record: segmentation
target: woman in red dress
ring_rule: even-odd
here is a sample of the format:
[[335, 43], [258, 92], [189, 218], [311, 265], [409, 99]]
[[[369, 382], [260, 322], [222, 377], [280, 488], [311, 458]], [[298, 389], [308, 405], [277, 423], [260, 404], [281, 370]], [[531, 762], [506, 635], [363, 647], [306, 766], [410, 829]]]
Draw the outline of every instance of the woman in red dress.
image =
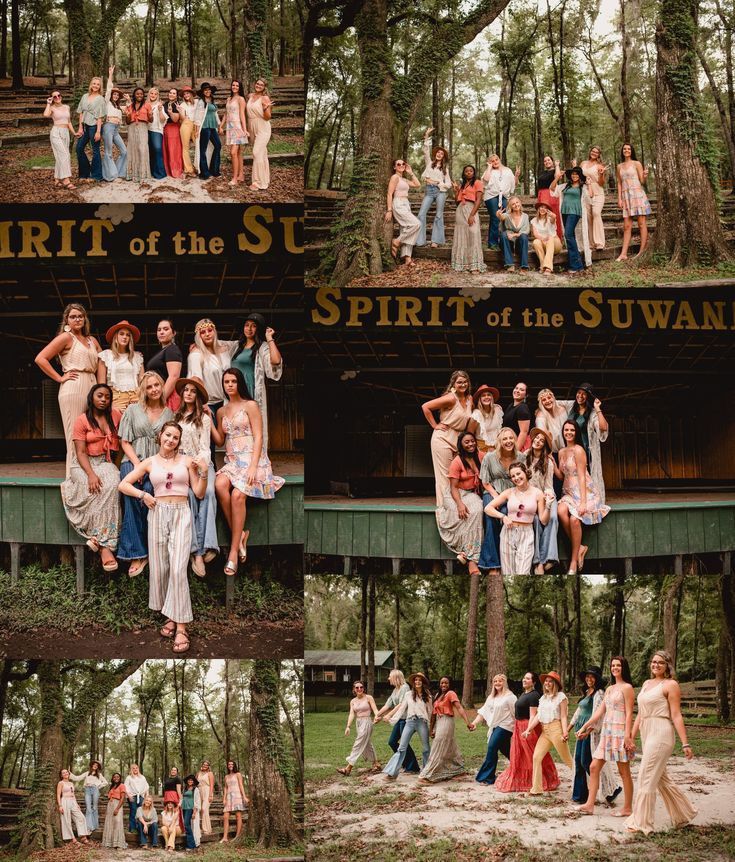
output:
[[163, 156], [166, 175], [179, 179], [184, 173], [183, 152], [180, 131], [180, 122], [182, 118], [180, 111], [180, 103], [177, 88], [171, 88], [168, 92], [168, 97], [164, 107], [167, 117], [167, 121], [163, 128]]
[[[522, 681], [523, 693], [515, 702], [515, 724], [511, 741], [509, 766], [495, 780], [495, 789], [502, 792], [528, 792], [532, 786], [533, 754], [540, 731], [540, 726], [525, 739], [522, 735], [528, 725], [530, 718], [536, 714], [541, 693], [541, 687], [538, 675], [533, 672], [527, 672]], [[542, 762], [543, 791], [556, 790], [560, 783], [556, 769], [550, 754], [546, 754]]]

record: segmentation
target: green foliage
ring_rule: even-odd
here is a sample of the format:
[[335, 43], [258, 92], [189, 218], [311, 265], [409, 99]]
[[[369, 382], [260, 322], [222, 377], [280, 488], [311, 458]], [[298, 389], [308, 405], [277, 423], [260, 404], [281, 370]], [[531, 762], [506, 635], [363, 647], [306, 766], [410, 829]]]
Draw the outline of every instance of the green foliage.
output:
[[280, 720], [280, 708], [277, 694], [280, 677], [280, 661], [262, 659], [254, 661], [251, 682], [253, 693], [252, 708], [265, 739], [268, 756], [275, 765], [291, 794], [293, 790], [294, 780], [294, 765], [292, 752], [286, 744], [284, 732]]

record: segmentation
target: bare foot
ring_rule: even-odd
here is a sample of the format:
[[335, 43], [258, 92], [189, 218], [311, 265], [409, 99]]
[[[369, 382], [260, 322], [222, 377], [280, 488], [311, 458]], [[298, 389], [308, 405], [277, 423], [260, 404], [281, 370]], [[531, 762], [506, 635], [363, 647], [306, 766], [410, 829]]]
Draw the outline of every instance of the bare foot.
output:
[[578, 570], [581, 572], [583, 569], [584, 562], [586, 554], [588, 551], [588, 546], [584, 545], [581, 545], [578, 554]]

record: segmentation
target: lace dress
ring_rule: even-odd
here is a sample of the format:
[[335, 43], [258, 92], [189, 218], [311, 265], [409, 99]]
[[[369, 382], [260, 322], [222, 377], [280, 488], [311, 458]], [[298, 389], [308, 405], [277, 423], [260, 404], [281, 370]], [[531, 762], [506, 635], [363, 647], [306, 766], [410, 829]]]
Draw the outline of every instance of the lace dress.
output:
[[226, 456], [224, 465], [216, 475], [226, 475], [235, 488], [250, 497], [262, 499], [273, 499], [276, 492], [284, 485], [284, 478], [273, 475], [271, 463], [264, 448], [261, 453], [254, 482], [252, 485], [247, 484], [246, 478], [252, 459], [254, 439], [246, 411], [244, 407], [236, 411], [232, 417], [225, 416], [223, 420], [223, 428], [226, 436], [225, 443]]

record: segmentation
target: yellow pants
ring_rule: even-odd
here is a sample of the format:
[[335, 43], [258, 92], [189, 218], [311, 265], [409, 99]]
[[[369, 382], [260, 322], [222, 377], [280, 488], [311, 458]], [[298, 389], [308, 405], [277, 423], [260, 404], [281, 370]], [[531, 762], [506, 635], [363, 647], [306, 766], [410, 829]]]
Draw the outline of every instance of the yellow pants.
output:
[[573, 770], [573, 761], [567, 743], [562, 736], [561, 721], [557, 719], [549, 723], [542, 725], [542, 732], [538, 739], [534, 750], [533, 759], [532, 786], [530, 791], [531, 795], [543, 794], [542, 771], [542, 761], [551, 748], [555, 748], [563, 761], [569, 768]]
[[112, 406], [121, 412], [124, 412], [130, 404], [137, 402], [139, 397], [137, 390], [127, 391], [123, 392], [117, 390], [113, 390], [113, 399]]
[[164, 838], [166, 848], [175, 849], [175, 844], [176, 838], [180, 831], [176, 825], [169, 826], [161, 825], [161, 832]]
[[194, 128], [193, 121], [186, 119], [181, 122], [179, 130], [182, 144], [182, 155], [185, 173], [191, 175], [196, 173], [192, 163], [189, 150]]
[[540, 269], [548, 269], [553, 271], [553, 258], [555, 253], [560, 253], [562, 249], [561, 239], [555, 235], [544, 241], [533, 239], [533, 247], [540, 263]]

